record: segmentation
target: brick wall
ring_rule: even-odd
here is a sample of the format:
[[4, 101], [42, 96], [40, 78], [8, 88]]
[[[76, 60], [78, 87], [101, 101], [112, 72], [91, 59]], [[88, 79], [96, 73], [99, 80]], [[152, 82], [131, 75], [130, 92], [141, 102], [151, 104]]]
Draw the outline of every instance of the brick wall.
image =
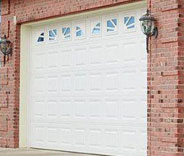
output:
[[179, 108], [182, 102], [183, 102], [179, 94], [180, 90], [178, 89], [181, 87], [180, 82], [179, 62], [178, 57], [179, 59], [179, 44], [178, 40], [179, 28], [179, 9], [180, 5], [178, 0], [152, 0], [148, 5], [152, 13], [157, 20], [157, 24], [159, 32], [159, 35], [157, 39], [152, 38], [150, 46], [151, 50], [150, 54], [148, 54], [148, 58], [149, 62], [148, 67], [148, 104], [148, 122], [149, 132], [148, 144], [149, 148], [148, 153], [152, 156], [179, 156], [184, 155], [181, 149], [183, 148], [182, 141], [179, 137], [182, 131], [178, 128], [183, 126], [183, 110]]
[[[184, 14], [182, 9], [184, 6], [184, 2], [181, 0], [148, 0], [148, 7], [157, 20], [157, 24], [159, 31], [159, 35], [157, 39], [151, 38], [150, 46], [150, 52], [148, 55], [148, 131], [148, 156], [184, 156], [183, 146], [184, 147], [183, 137], [184, 129], [183, 119], [184, 113], [184, 94], [183, 96], [184, 88], [183, 70], [184, 60], [183, 54], [184, 40], [182, 36], [184, 32], [183, 26], [184, 18]], [[13, 43], [13, 55], [9, 57], [5, 66], [0, 68], [0, 147], [18, 147], [19, 129], [18, 125], [19, 121], [19, 95], [20, 51], [20, 27], [21, 23], [40, 20], [55, 17], [71, 14], [79, 12], [128, 3], [137, 1], [135, 0], [28, 0], [2, 0], [2, 34], [9, 34], [9, 38]], [[17, 25], [13, 21], [13, 16], [17, 16]]]

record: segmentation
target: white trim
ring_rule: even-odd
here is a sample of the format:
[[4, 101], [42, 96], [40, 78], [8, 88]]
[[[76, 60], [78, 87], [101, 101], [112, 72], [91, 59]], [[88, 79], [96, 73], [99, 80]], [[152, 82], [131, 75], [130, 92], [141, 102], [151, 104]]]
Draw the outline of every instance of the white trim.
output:
[[30, 43], [30, 39], [31, 33], [30, 35], [31, 29], [31, 27], [29, 26], [21, 26], [21, 42], [20, 40], [21, 45], [20, 52], [21, 50], [20, 61], [20, 106], [19, 125], [19, 147], [28, 147], [28, 140], [29, 128], [26, 126], [28, 126], [29, 116], [31, 115], [28, 115], [29, 111], [28, 112], [29, 102], [29, 79], [28, 75], [29, 71], [29, 65]]

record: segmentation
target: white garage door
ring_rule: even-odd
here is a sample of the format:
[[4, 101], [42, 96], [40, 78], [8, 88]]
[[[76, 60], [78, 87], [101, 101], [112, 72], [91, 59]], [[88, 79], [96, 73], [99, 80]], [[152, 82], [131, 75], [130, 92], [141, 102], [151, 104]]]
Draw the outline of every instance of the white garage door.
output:
[[39, 26], [32, 27], [32, 42], [30, 56], [30, 119], [30, 147], [88, 153], [113, 155], [120, 156], [146, 156], [147, 150], [147, 55], [145, 49], [145, 37], [141, 32], [138, 20], [145, 11], [144, 8], [127, 10], [125, 11], [116, 9], [113, 11], [96, 14], [87, 14], [76, 17], [66, 19]]

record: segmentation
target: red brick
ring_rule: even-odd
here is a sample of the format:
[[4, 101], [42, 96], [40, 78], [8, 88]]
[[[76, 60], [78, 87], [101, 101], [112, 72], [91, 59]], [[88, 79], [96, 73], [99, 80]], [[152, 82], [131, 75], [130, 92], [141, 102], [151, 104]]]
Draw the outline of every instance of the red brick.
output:
[[7, 115], [3, 115], [3, 113], [4, 112], [0, 111], [0, 131], [5, 131], [5, 133], [8, 129], [8, 119]]

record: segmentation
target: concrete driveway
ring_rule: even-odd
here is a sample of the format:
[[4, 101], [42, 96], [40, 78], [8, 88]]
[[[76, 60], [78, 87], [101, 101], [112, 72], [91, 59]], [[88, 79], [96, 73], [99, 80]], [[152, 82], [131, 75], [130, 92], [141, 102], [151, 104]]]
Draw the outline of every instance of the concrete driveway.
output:
[[98, 156], [96, 155], [81, 154], [75, 153], [70, 153], [66, 152], [54, 151], [43, 150], [33, 149], [5, 149], [1, 148], [3, 149], [0, 148], [0, 156]]

